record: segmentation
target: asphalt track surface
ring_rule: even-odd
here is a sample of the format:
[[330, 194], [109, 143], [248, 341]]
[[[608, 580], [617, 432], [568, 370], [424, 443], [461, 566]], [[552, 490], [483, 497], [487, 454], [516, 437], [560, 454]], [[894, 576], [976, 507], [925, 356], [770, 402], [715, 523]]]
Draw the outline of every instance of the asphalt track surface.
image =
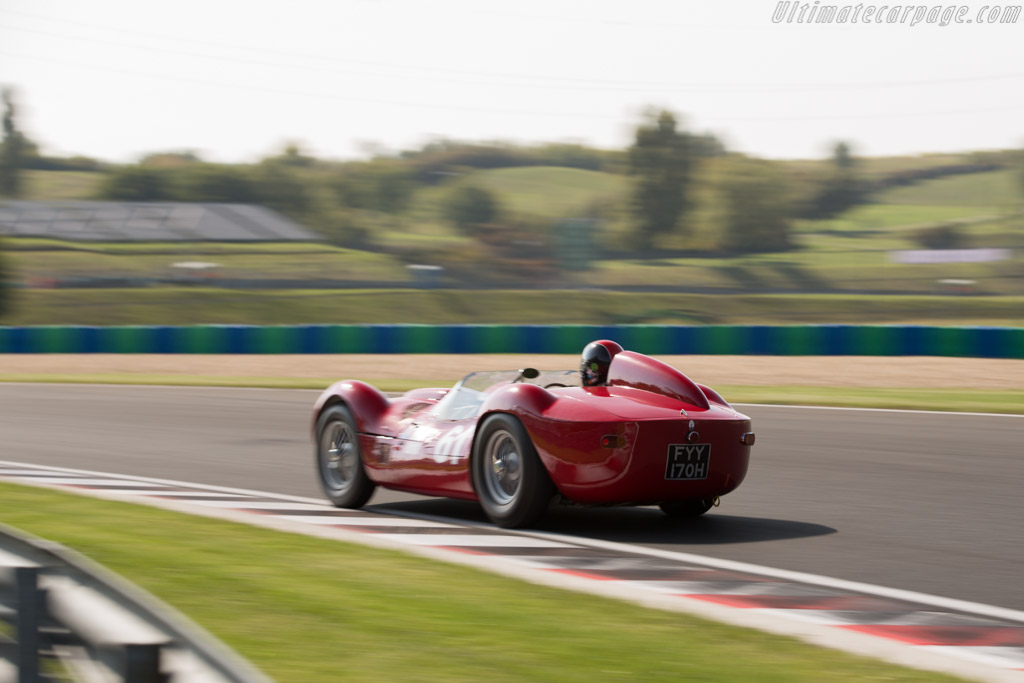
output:
[[[538, 529], [753, 563], [1024, 610], [1024, 535], [1020, 521], [1024, 518], [1024, 417], [746, 406], [741, 409], [753, 418], [757, 440], [747, 481], [704, 518], [687, 521], [670, 520], [653, 508], [553, 508]], [[0, 384], [0, 459], [319, 497], [309, 435], [310, 409], [317, 392], [300, 390]], [[478, 507], [470, 502], [431, 499], [379, 490], [369, 505], [484, 522]]]

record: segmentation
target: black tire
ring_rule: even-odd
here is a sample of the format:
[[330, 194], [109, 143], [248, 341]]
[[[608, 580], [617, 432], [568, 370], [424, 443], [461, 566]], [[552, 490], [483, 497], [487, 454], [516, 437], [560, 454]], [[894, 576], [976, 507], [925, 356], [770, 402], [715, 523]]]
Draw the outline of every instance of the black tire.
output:
[[330, 407], [323, 411], [317, 422], [315, 450], [315, 460], [322, 489], [333, 505], [346, 508], [360, 508], [370, 499], [376, 486], [368, 477], [363, 464], [355, 419], [347, 407], [339, 404]]
[[678, 518], [693, 518], [701, 516], [714, 506], [714, 498], [710, 499], [697, 499], [685, 501], [678, 501], [659, 505], [660, 509], [668, 516]]
[[530, 525], [541, 517], [551, 502], [555, 489], [522, 423], [515, 416], [497, 412], [484, 420], [476, 436], [471, 462], [473, 485], [484, 512], [491, 521], [502, 528], [514, 528]]

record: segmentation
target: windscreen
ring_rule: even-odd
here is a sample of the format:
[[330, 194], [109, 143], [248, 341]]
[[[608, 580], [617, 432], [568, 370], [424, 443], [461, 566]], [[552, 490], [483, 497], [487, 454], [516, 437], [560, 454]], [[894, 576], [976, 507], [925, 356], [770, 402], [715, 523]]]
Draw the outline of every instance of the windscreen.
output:
[[496, 388], [517, 381], [549, 388], [580, 385], [579, 371], [542, 371], [538, 377], [529, 380], [521, 378], [519, 370], [508, 370], [471, 373], [458, 382], [448, 394], [438, 403], [433, 412], [436, 419], [449, 420], [458, 420], [471, 418], [476, 416], [490, 392]]

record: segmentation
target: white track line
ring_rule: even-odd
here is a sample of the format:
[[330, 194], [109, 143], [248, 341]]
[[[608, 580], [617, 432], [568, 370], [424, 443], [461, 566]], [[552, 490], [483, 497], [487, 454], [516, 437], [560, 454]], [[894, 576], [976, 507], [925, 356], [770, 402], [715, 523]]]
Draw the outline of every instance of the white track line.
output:
[[[813, 644], [839, 649], [921, 669], [947, 672], [987, 681], [1024, 681], [1020, 669], [1020, 648], [997, 647], [969, 648], [962, 657], [962, 646], [925, 648], [846, 629], [787, 617], [792, 610], [742, 609], [720, 605], [663, 590], [669, 586], [619, 580], [597, 580], [573, 575], [572, 571], [536, 571], [500, 555], [453, 552], [474, 547], [567, 548], [582, 547], [606, 548], [637, 555], [670, 559], [698, 566], [736, 569], [821, 586], [830, 586], [870, 594], [914, 600], [976, 614], [1014, 620], [1024, 619], [1021, 613], [978, 604], [726, 560], [556, 534], [503, 532], [492, 526], [426, 515], [389, 516], [405, 526], [412, 519], [499, 532], [495, 534], [382, 534], [346, 530], [347, 516], [313, 516], [317, 519], [330, 519], [333, 525], [293, 524], [298, 516], [257, 514], [245, 511], [245, 502], [239, 499], [237, 508], [207, 507], [204, 511], [192, 501], [161, 501], [160, 490], [135, 489], [144, 497], [133, 500], [182, 512], [200, 514], [286, 531], [405, 551], [446, 562], [456, 562], [535, 583], [611, 597], [653, 608], [686, 612], [740, 626], [793, 636]], [[271, 493], [131, 476], [120, 479], [174, 484], [223, 496], [225, 491], [264, 498], [312, 504], [323, 510], [323, 501]], [[99, 498], [118, 499], [110, 489], [72, 489]], [[25, 464], [29, 470], [71, 473], [71, 469]], [[30, 482], [60, 490], [47, 482], [48, 477], [24, 478]], [[94, 476], [98, 473], [75, 469], [82, 474]], [[396, 514], [383, 508], [373, 513]], [[20, 464], [0, 461], [0, 466]]]
[[573, 536], [559, 534], [535, 532], [522, 532], [528, 535], [539, 538], [588, 546], [657, 557], [741, 572], [757, 574], [785, 580], [905, 601], [913, 602], [945, 609], [1024, 623], [1024, 612], [985, 604], [932, 595], [901, 589], [892, 588], [801, 572], [774, 568], [754, 564], [699, 555], [593, 539], [583, 539]]
[[[1024, 612], [990, 605], [807, 573], [700, 555], [554, 533], [520, 531], [510, 535], [555, 543], [552, 547], [581, 546], [605, 549], [748, 573], [899, 600], [909, 601], [962, 612], [1024, 623]], [[317, 505], [324, 505], [322, 500], [263, 491], [232, 488], [172, 480], [123, 475], [122, 479], [138, 482], [144, 481], [176, 486]], [[377, 508], [374, 512], [410, 519], [417, 519], [444, 524], [498, 530], [494, 525], [471, 522], [440, 516], [406, 512], [396, 513], [384, 508]], [[121, 475], [0, 460], [0, 467], [23, 465], [28, 468], [52, 471], [116, 477]], [[143, 495], [169, 495], [158, 491], [139, 491]], [[437, 545], [461, 545], [448, 539]], [[43, 484], [47, 479], [38, 479]]]
[[[177, 480], [87, 470], [72, 468], [42, 465], [0, 460], [0, 467], [15, 466], [22, 466], [27, 470], [35, 470], [51, 472], [58, 472], [125, 479], [131, 482], [149, 482], [177, 487], [201, 489], [220, 493], [239, 494], [243, 496], [261, 497], [282, 500], [324, 505], [324, 499], [294, 496], [288, 494], [274, 493], [255, 490], [196, 483]], [[45, 479], [39, 479], [40, 483], [45, 483]]]
[[[308, 503], [256, 501], [250, 502], [235, 500], [196, 500], [188, 502], [193, 504], [210, 507], [249, 510], [274, 511], [289, 510], [293, 511], [297, 510], [313, 512], [323, 512], [334, 511], [338, 509], [327, 503], [316, 504]], [[236, 499], [241, 497], [234, 494], [218, 494], [222, 496], [233, 495]]]
[[[355, 513], [351, 515], [272, 515], [277, 519], [308, 524], [372, 527], [448, 528], [459, 528], [454, 525], [445, 523], [415, 519], [408, 519], [397, 517], [367, 517]], [[389, 537], [400, 537], [402, 534], [394, 534]], [[245, 505], [237, 506], [244, 509]]]
[[473, 547], [506, 547], [529, 548], [566, 548], [576, 545], [510, 534], [483, 535], [465, 534], [388, 534], [387, 538], [396, 541], [413, 545], [444, 546]]
[[[660, 558], [702, 566], [754, 574], [791, 581], [905, 601], [915, 602], [940, 608], [1024, 623], [1024, 612], [995, 606], [956, 599], [807, 573], [706, 556], [621, 543], [555, 533], [526, 531], [518, 531], [523, 535], [576, 545]], [[442, 516], [402, 511], [402, 515], [422, 519], [454, 523], [469, 527], [494, 528], [493, 525], [454, 519]]]

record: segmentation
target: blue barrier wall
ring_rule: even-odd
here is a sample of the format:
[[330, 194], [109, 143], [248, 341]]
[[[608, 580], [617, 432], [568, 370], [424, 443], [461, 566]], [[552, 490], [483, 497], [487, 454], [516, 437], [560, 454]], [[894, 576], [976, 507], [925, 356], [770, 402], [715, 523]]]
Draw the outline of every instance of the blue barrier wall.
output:
[[271, 326], [203, 325], [195, 326], [68, 326], [0, 327], [0, 353], [313, 354], [378, 353], [518, 353], [577, 354], [587, 342], [602, 338], [614, 339], [628, 349], [648, 354], [779, 355], [945, 356], [1024, 359], [1024, 328], [830, 325], [764, 326], [711, 325], [707, 326], [641, 325], [603, 326], [579, 325], [318, 325]]

